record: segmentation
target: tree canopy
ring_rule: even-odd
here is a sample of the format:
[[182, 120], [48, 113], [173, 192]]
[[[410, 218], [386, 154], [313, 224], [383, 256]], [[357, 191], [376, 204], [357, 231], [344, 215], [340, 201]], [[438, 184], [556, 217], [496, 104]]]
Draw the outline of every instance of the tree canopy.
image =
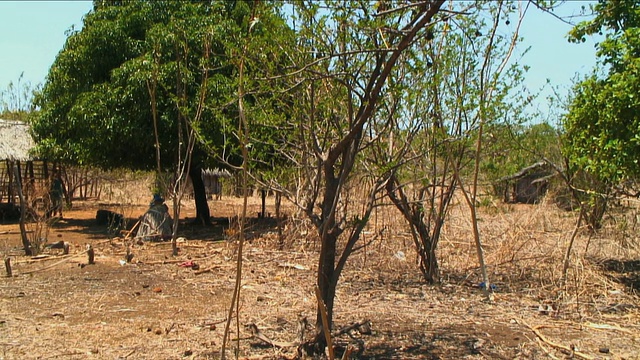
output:
[[[272, 51], [277, 41], [285, 41], [287, 26], [272, 4], [246, 1], [94, 1], [94, 10], [85, 16], [83, 28], [71, 34], [52, 66], [42, 92], [35, 100], [41, 111], [32, 124], [40, 154], [49, 158], [109, 168], [152, 169], [156, 163], [155, 154], [154, 122], [150, 103], [155, 100], [160, 151], [163, 167], [174, 165], [177, 150], [180, 145], [177, 134], [180, 116], [192, 120], [191, 125], [197, 132], [198, 144], [194, 150], [198, 162], [220, 160], [223, 153], [232, 162], [237, 158], [234, 131], [237, 127], [237, 112], [235, 105], [237, 43], [252, 25], [253, 39], [248, 54], [262, 60], [260, 65], [251, 62], [246, 71], [258, 73], [271, 61], [276, 62], [282, 60]], [[269, 93], [256, 90], [254, 97], [265, 96]], [[204, 94], [204, 107], [197, 107]], [[197, 111], [201, 111], [199, 121], [195, 121]]]
[[597, 45], [597, 54], [600, 60], [601, 71], [596, 70], [589, 76], [575, 85], [568, 112], [564, 119], [565, 138], [564, 148], [573, 166], [588, 171], [602, 181], [613, 184], [623, 179], [640, 175], [640, 165], [638, 161], [640, 154], [640, 102], [638, 95], [640, 88], [640, 23], [640, 1], [619, 1], [600, 1], [592, 8], [596, 15], [594, 19], [578, 24], [570, 33], [569, 40], [580, 43], [587, 35], [601, 34], [605, 36], [604, 40]]

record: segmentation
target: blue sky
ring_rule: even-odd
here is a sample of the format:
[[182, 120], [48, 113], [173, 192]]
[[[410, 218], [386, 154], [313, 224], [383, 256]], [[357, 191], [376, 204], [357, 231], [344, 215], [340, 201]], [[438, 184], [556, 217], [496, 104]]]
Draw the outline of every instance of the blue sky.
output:
[[[602, 40], [601, 36], [587, 37], [584, 43], [577, 44], [568, 42], [566, 35], [572, 29], [572, 25], [565, 23], [552, 15], [530, 6], [520, 29], [520, 35], [525, 39], [512, 60], [531, 67], [525, 76], [525, 84], [530, 92], [540, 94], [534, 105], [544, 113], [550, 115], [551, 119], [536, 119], [540, 120], [549, 120], [553, 125], [558, 120], [552, 117], [557, 111], [549, 111], [547, 97], [555, 97], [554, 88], [561, 97], [566, 97], [571, 89], [574, 79], [591, 73], [596, 66], [596, 42]], [[596, 1], [566, 1], [555, 10], [554, 14], [573, 23], [588, 20], [589, 17], [581, 15], [581, 8], [585, 7], [589, 14], [589, 5]], [[529, 51], [521, 58], [516, 54], [523, 52], [526, 47], [530, 47]]]
[[[44, 83], [47, 73], [57, 54], [63, 47], [66, 37], [65, 32], [73, 26], [80, 29], [83, 15], [92, 9], [92, 1], [12, 1], [0, 0], [0, 69], [0, 90], [5, 90], [10, 82], [16, 83], [22, 73], [24, 82], [29, 82], [33, 85]], [[596, 63], [593, 38], [582, 44], [568, 44], [565, 35], [572, 27], [549, 15], [531, 7], [521, 29], [521, 35], [525, 38], [520, 49], [513, 55], [519, 63], [529, 65], [530, 69], [526, 76], [526, 86], [534, 93], [543, 88], [542, 97], [536, 101], [536, 106], [542, 108], [546, 106], [545, 97], [552, 94], [551, 88], [545, 85], [548, 78], [551, 86], [557, 87], [562, 95], [566, 94], [576, 73], [583, 74], [589, 73]], [[582, 5], [588, 6], [586, 1], [568, 1], [555, 12], [560, 16], [567, 16], [578, 13]], [[527, 46], [532, 47], [523, 58], [518, 55]]]
[[93, 8], [92, 1], [12, 1], [0, 0], [0, 45], [0, 89], [6, 89], [10, 81], [16, 83], [23, 72], [23, 81], [30, 81], [33, 85], [43, 83], [50, 67], [58, 53], [62, 48], [66, 39], [65, 32], [73, 26], [81, 27], [83, 15]]

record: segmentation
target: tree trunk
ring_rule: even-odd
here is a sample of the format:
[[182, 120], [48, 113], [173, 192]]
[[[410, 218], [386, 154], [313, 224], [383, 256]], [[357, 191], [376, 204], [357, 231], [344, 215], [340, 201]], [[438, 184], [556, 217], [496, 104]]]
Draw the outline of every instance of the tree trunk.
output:
[[432, 238], [425, 225], [417, 224], [410, 224], [417, 229], [423, 249], [419, 251], [420, 261], [420, 268], [426, 281], [430, 284], [435, 284], [440, 282], [440, 276], [438, 262], [435, 250], [437, 249], [434, 242], [438, 241]]
[[[317, 281], [317, 286], [320, 292], [321, 298], [326, 308], [327, 324], [328, 328], [326, 333], [330, 333], [332, 325], [334, 300], [338, 277], [335, 272], [336, 268], [336, 245], [340, 232], [337, 227], [336, 220], [336, 211], [334, 203], [337, 199], [339, 183], [333, 172], [333, 166], [334, 163], [326, 163], [324, 166], [326, 181], [324, 197], [322, 205], [322, 220], [318, 228], [321, 241], [321, 247], [318, 266]], [[327, 342], [325, 335], [325, 330], [322, 319], [322, 308], [320, 303], [318, 305], [316, 324], [316, 333], [313, 342], [314, 347], [313, 352], [316, 354], [324, 353]]]
[[277, 221], [278, 243], [278, 247], [281, 251], [282, 250], [284, 246], [284, 241], [282, 228], [281, 209], [281, 202], [282, 194], [279, 190], [275, 194], [275, 214]]
[[265, 189], [260, 189], [261, 195], [261, 212], [259, 217], [262, 218], [266, 218], [266, 200], [267, 190]]
[[[394, 174], [386, 186], [387, 193], [391, 201], [401, 213], [409, 225], [416, 250], [420, 260], [419, 266], [425, 280], [430, 284], [435, 284], [440, 282], [440, 275], [436, 251], [440, 236], [440, 231], [442, 227], [447, 209], [447, 205], [454, 190], [447, 191], [444, 195], [438, 195], [444, 203], [439, 205], [436, 211], [432, 205], [427, 208], [417, 204], [424, 201], [432, 203], [435, 202], [436, 194], [432, 193], [429, 199], [424, 199], [422, 192], [418, 201], [408, 199], [408, 198]], [[410, 205], [415, 201], [416, 205]]]
[[28, 203], [31, 197], [36, 195], [34, 194], [35, 190], [35, 177], [34, 170], [33, 161], [28, 161], [27, 163], [27, 167], [25, 171], [25, 175], [29, 174], [27, 178], [27, 176], [24, 177], [28, 179], [28, 190], [26, 194], [25, 195], [25, 199]]
[[591, 231], [599, 230], [602, 226], [602, 220], [606, 211], [607, 207], [607, 196], [597, 195], [593, 195], [592, 199], [590, 203], [591, 208], [589, 210], [587, 216], [587, 222]]
[[[210, 213], [208, 205], [204, 183], [202, 179], [202, 168], [198, 165], [192, 164], [189, 171], [189, 175], [191, 178], [194, 194], [194, 198], [196, 209], [196, 222], [205, 225], [211, 225], [210, 217]], [[179, 219], [175, 219], [176, 221]]]
[[[328, 326], [327, 333], [330, 333], [332, 324], [334, 300], [337, 283], [337, 279], [335, 276], [335, 270], [336, 248], [337, 236], [331, 232], [326, 232], [322, 238], [322, 243], [319, 262], [317, 281], [317, 285], [320, 291], [321, 297], [327, 312], [327, 322]], [[315, 347], [314, 352], [316, 354], [323, 353], [328, 341], [325, 336], [325, 330], [323, 324], [321, 310], [321, 304], [318, 304], [315, 339], [313, 341]]]

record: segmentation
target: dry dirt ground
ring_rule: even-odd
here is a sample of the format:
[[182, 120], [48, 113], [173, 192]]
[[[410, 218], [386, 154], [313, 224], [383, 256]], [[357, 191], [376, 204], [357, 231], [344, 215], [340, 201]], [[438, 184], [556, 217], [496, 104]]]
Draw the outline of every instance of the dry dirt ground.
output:
[[[434, 286], [425, 284], [416, 265], [411, 237], [392, 209], [380, 209], [373, 218], [364, 238], [368, 245], [351, 256], [337, 289], [334, 330], [337, 357], [347, 345], [360, 350], [359, 359], [640, 359], [639, 297], [635, 289], [640, 283], [640, 260], [636, 224], [615, 222], [594, 237], [581, 230], [576, 242], [566, 283], [559, 284], [563, 256], [575, 222], [575, 214], [562, 212], [551, 205], [521, 206], [495, 205], [483, 208], [480, 221], [490, 277], [496, 286], [492, 301], [486, 301], [478, 286], [481, 279], [467, 213], [462, 204], [453, 210], [438, 248], [443, 282]], [[133, 244], [133, 261], [126, 264], [124, 239], [110, 237], [106, 228], [95, 224], [96, 209], [107, 208], [124, 213], [132, 224], [145, 210], [145, 205], [129, 206], [77, 202], [48, 230], [48, 243], [62, 240], [72, 245], [68, 257], [56, 249], [45, 249], [46, 258], [23, 257], [18, 224], [0, 224], [0, 255], [11, 260], [13, 277], [0, 277], [0, 359], [219, 359], [236, 274], [237, 242], [226, 226], [198, 227], [187, 224], [194, 211], [187, 203], [183, 212], [178, 257], [172, 257], [170, 243]], [[239, 322], [232, 321], [227, 357], [243, 359], [295, 359], [301, 317], [314, 324], [316, 304], [314, 289], [318, 247], [311, 228], [290, 213], [280, 241], [273, 220], [254, 225], [244, 246]], [[210, 203], [212, 214], [222, 218], [240, 213], [241, 199], [225, 197]], [[249, 330], [252, 323], [277, 346], [264, 343]], [[95, 264], [87, 265], [86, 243], [96, 250]], [[347, 326], [370, 319], [370, 333], [364, 326], [346, 331]], [[256, 214], [259, 200], [252, 197], [250, 214]], [[313, 332], [309, 324], [306, 337]]]

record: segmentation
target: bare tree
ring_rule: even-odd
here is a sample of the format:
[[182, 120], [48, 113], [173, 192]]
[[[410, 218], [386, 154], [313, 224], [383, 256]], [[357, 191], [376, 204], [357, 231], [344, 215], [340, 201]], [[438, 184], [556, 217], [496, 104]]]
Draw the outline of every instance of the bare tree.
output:
[[[410, 53], [403, 65], [421, 69], [423, 77], [402, 76], [397, 80], [405, 82], [403, 98], [393, 107], [396, 127], [390, 131], [388, 144], [377, 150], [376, 160], [379, 166], [386, 164], [397, 164], [386, 187], [388, 196], [408, 223], [417, 251], [420, 270], [428, 283], [438, 282], [440, 276], [436, 252], [451, 200], [464, 179], [471, 173], [474, 202], [477, 186], [477, 163], [480, 153], [472, 141], [480, 140], [483, 121], [492, 122], [506, 117], [510, 108], [503, 99], [517, 82], [519, 73], [517, 68], [504, 69], [517, 35], [517, 29], [524, 12], [514, 8], [504, 8], [499, 1], [488, 5], [479, 3], [471, 4], [464, 10], [465, 16], [452, 17], [432, 28], [430, 33]], [[492, 41], [499, 22], [509, 16], [517, 18], [514, 33], [501, 36], [500, 41]], [[495, 20], [488, 24], [484, 23], [479, 11]], [[483, 263], [482, 251], [478, 260]], [[477, 230], [475, 219], [472, 226]]]
[[277, 187], [307, 215], [315, 227], [321, 244], [317, 274], [318, 305], [315, 336], [306, 348], [307, 352], [324, 353], [333, 320], [334, 299], [339, 278], [349, 256], [357, 249], [356, 245], [375, 205], [377, 197], [383, 190], [392, 173], [387, 171], [370, 175], [369, 188], [362, 190], [368, 194], [362, 205], [355, 207], [346, 194], [354, 179], [354, 173], [363, 150], [380, 140], [379, 135], [386, 125], [378, 123], [376, 116], [381, 98], [389, 85], [388, 81], [404, 52], [412, 47], [417, 39], [425, 35], [445, 1], [423, 1], [396, 8], [385, 8], [386, 2], [373, 3], [352, 1], [330, 2], [305, 1], [295, 3], [296, 30], [302, 40], [303, 58], [297, 58], [299, 70], [296, 74], [299, 85], [297, 119], [292, 127], [295, 132], [295, 142], [288, 147], [286, 156], [294, 162], [300, 179], [295, 192], [283, 186]]

